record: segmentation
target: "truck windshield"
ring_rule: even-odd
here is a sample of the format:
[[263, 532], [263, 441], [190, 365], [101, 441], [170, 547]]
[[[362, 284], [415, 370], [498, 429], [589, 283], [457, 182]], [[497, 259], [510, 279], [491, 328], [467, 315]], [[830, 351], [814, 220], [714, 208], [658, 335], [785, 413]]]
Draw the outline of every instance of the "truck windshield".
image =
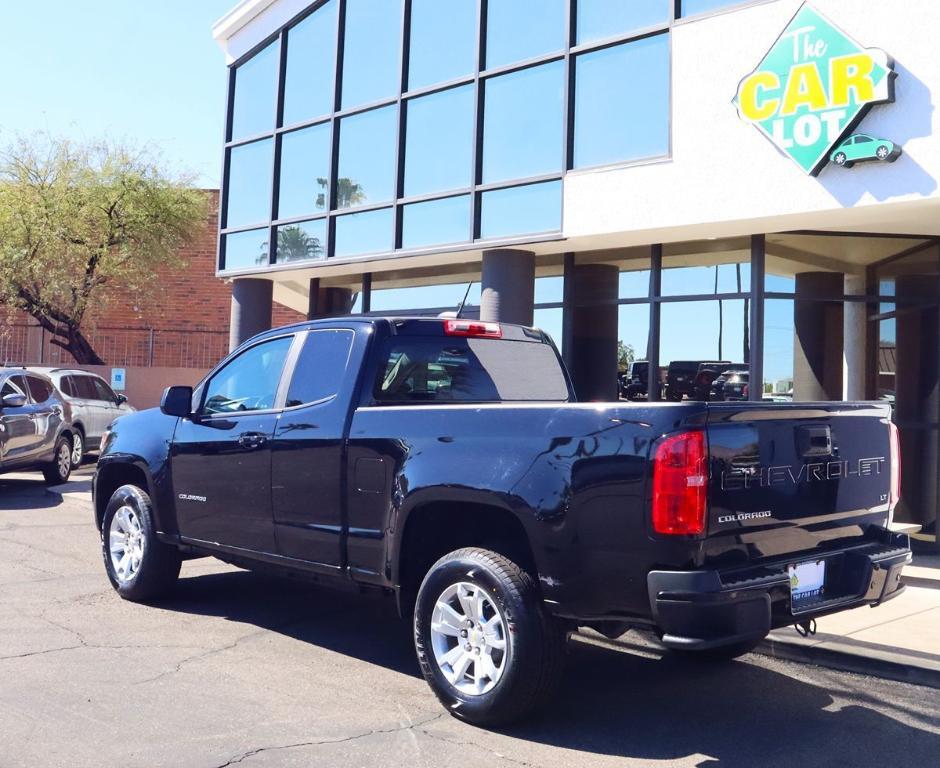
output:
[[431, 337], [401, 337], [387, 340], [374, 391], [375, 400], [384, 403], [443, 402], [564, 401], [569, 399], [568, 386], [555, 351], [549, 344], [532, 342], [488, 339]]

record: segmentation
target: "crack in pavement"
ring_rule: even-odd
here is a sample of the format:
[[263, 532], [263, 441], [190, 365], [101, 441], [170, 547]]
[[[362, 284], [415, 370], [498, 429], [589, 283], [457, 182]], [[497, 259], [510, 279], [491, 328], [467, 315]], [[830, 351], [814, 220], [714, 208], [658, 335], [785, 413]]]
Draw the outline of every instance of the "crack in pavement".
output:
[[247, 751], [214, 768], [225, 768], [242, 762], [265, 752], [277, 751], [307, 747], [345, 743], [373, 736], [415, 730], [445, 716], [445, 711], [421, 721], [386, 729], [375, 729], [341, 738], [326, 739], [256, 748]]
[[209, 649], [201, 653], [186, 657], [176, 664], [173, 669], [166, 670], [152, 677], [134, 682], [132, 685], [140, 685], [152, 682], [177, 673], [181, 671], [182, 667], [190, 663], [233, 649], [243, 642], [252, 638], [272, 632], [277, 632], [293, 625], [299, 625], [329, 617], [341, 615], [349, 612], [348, 608], [299, 619], [294, 619], [270, 626], [264, 626], [240, 636], [233, 641], [221, 647]]
[[419, 728], [418, 732], [431, 739], [449, 744], [455, 746], [468, 747], [482, 750], [501, 760], [528, 768], [541, 768], [540, 764], [517, 759], [500, 752], [485, 745], [474, 741], [467, 741], [447, 738], [441, 735], [433, 733], [423, 728]]

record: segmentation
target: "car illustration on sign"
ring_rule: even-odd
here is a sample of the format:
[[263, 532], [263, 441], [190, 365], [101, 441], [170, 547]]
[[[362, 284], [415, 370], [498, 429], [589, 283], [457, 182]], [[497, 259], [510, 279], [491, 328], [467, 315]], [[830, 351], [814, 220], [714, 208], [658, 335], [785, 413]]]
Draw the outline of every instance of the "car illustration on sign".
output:
[[901, 147], [888, 140], [880, 139], [864, 134], [855, 134], [844, 140], [830, 156], [831, 162], [845, 168], [851, 168], [856, 162], [875, 161], [894, 162], [901, 154]]

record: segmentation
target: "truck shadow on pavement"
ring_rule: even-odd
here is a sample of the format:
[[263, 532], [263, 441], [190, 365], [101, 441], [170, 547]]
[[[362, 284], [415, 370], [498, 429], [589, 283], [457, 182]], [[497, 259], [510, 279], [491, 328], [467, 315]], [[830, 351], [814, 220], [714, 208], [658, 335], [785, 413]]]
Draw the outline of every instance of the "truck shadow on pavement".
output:
[[[528, 722], [499, 730], [499, 751], [509, 754], [513, 739], [589, 753], [647, 761], [695, 758], [695, 766], [921, 766], [935, 764], [940, 751], [940, 696], [931, 688], [914, 688], [918, 693], [907, 698], [885, 695], [883, 682], [874, 678], [854, 677], [812, 667], [784, 666], [757, 655], [717, 666], [649, 652], [626, 652], [570, 641], [568, 666], [557, 697]], [[350, 594], [294, 581], [238, 571], [182, 578], [174, 595], [160, 604], [161, 609], [217, 617], [265, 629], [413, 677], [419, 677], [409, 623], [398, 619], [392, 601]], [[488, 738], [486, 730], [470, 728], [467, 738]]]

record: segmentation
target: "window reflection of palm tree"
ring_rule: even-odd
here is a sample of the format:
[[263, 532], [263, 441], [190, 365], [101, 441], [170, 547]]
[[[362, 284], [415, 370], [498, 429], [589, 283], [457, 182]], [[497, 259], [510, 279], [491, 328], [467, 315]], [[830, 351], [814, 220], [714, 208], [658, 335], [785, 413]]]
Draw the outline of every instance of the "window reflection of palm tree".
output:
[[[362, 185], [348, 178], [342, 177], [337, 179], [336, 192], [337, 199], [336, 208], [348, 208], [366, 201], [366, 195]], [[329, 180], [319, 176], [317, 183], [323, 191], [317, 195], [316, 205], [318, 209], [326, 209]]]
[[[324, 254], [323, 246], [319, 238], [311, 235], [299, 225], [278, 226], [276, 260], [280, 262], [321, 258]], [[269, 242], [261, 243], [260, 252], [255, 262], [259, 265], [264, 265], [268, 263]]]

